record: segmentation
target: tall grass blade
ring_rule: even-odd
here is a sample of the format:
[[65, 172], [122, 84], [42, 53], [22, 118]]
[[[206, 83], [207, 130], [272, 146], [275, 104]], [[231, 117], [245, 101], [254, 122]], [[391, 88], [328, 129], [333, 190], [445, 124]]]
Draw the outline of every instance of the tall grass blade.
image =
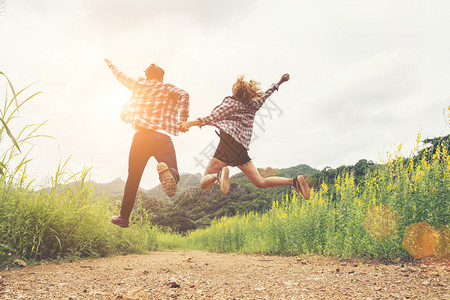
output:
[[12, 91], [14, 96], [13, 98], [15, 101], [17, 106], [18, 104], [15, 91], [14, 90], [13, 86], [8, 77], [1, 71], [0, 70], [0, 75], [3, 75], [6, 79], [10, 87], [11, 91]]

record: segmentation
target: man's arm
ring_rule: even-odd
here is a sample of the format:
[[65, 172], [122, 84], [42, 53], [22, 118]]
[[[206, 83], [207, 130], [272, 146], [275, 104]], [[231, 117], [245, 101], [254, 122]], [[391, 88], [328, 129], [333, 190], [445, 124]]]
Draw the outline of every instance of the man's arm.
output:
[[105, 58], [104, 59], [108, 67], [109, 67], [113, 64], [112, 63], [109, 59]]
[[180, 104], [180, 121], [187, 121], [189, 114], [190, 97], [189, 94], [184, 90], [173, 86], [170, 91], [170, 96], [168, 97], [172, 97], [177, 100]]
[[118, 80], [129, 89], [132, 90], [137, 82], [136, 81], [134, 78], [127, 75], [123, 72], [121, 71], [115, 66], [112, 63], [109, 59], [106, 58], [104, 59], [107, 65], [111, 70], [113, 74], [116, 78]]

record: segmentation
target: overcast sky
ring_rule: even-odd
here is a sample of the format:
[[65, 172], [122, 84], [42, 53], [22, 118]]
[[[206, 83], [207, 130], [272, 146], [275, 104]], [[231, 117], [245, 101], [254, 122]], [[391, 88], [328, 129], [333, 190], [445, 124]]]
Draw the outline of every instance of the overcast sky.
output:
[[[450, 134], [443, 116], [443, 110], [450, 105], [450, 1], [436, 1], [401, 0], [395, 1], [241, 1], [185, 0], [169, 1], [75, 0], [67, 1], [45, 0], [0, 0], [0, 70], [6, 74], [18, 90], [34, 82], [28, 92], [44, 91], [19, 112], [28, 122], [49, 121], [39, 132], [56, 138], [36, 140], [30, 156], [33, 160], [28, 171], [31, 178], [51, 176], [59, 162], [70, 158], [69, 169], [74, 172], [92, 166], [91, 177], [98, 182], [108, 182], [118, 177], [126, 180], [128, 153], [133, 133], [131, 126], [122, 122], [119, 116], [121, 104], [129, 98], [130, 92], [114, 78], [103, 59], [107, 58], [130, 75], [139, 77], [150, 63], [156, 63], [166, 71], [165, 80], [189, 92], [191, 99], [190, 118], [204, 117], [231, 92], [231, 86], [240, 73], [259, 81], [266, 89], [284, 73], [291, 74], [291, 80], [274, 93], [260, 112], [249, 153], [256, 166], [284, 168], [304, 163], [318, 169], [356, 163], [361, 157], [380, 163], [402, 143], [404, 155], [409, 155], [418, 133], [424, 138]], [[212, 127], [192, 128], [189, 133], [174, 138], [180, 172], [201, 173], [219, 140]], [[158, 184], [153, 158], [147, 166], [141, 185], [148, 189]], [[4, 79], [1, 83], [0, 100], [4, 102]]]

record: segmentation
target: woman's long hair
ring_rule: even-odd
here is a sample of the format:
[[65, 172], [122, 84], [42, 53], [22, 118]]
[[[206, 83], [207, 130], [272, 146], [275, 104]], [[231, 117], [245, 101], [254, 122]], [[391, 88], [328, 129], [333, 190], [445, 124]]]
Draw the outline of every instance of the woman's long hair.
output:
[[263, 96], [264, 94], [260, 87], [260, 83], [256, 81], [252, 80], [248, 81], [244, 80], [245, 75], [241, 75], [233, 85], [232, 89], [233, 95], [242, 100], [249, 101], [256, 99]]

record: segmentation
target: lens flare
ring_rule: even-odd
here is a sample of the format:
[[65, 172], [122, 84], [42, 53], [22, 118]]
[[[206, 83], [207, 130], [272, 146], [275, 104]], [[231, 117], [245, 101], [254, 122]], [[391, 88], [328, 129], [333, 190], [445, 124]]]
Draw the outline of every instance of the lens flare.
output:
[[435, 252], [437, 246], [438, 238], [438, 233], [426, 222], [422, 222], [413, 224], [406, 227], [402, 243], [403, 248], [412, 256], [417, 259], [423, 257], [432, 256]]
[[366, 216], [364, 224], [365, 229], [374, 239], [381, 240], [387, 239], [395, 235], [397, 232], [399, 221], [398, 214], [387, 206], [380, 204], [381, 205], [373, 206], [369, 207]]

